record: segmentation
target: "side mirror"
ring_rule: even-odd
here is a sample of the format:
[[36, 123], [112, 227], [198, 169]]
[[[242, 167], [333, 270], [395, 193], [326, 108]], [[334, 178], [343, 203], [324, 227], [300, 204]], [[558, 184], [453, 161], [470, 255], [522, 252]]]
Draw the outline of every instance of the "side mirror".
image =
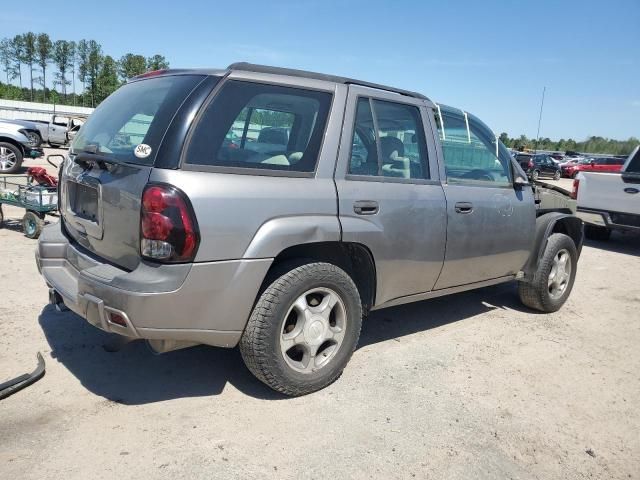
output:
[[521, 189], [524, 187], [529, 185], [529, 182], [524, 178], [520, 176], [516, 176], [513, 183], [515, 189]]

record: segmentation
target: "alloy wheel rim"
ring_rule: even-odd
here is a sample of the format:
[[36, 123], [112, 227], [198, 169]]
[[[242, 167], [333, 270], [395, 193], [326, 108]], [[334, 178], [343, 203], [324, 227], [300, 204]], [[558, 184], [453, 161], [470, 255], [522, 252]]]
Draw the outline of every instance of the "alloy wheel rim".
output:
[[16, 157], [15, 153], [10, 150], [9, 148], [5, 147], [0, 147], [0, 167], [4, 170], [11, 168], [15, 165], [16, 161]]
[[551, 270], [548, 277], [548, 289], [550, 297], [554, 299], [560, 298], [565, 292], [568, 286], [571, 277], [572, 267], [570, 253], [565, 249], [560, 249], [554, 258]]
[[280, 331], [280, 350], [283, 358], [289, 367], [300, 373], [310, 374], [327, 365], [336, 355], [342, 346], [346, 330], [347, 315], [344, 303], [338, 294], [329, 288], [321, 287], [309, 290], [298, 297], [289, 309], [283, 321]]

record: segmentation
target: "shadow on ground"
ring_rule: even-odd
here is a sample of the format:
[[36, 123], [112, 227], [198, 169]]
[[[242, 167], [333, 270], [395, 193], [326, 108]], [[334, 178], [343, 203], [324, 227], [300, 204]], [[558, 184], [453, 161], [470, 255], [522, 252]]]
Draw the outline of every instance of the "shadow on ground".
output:
[[620, 232], [614, 231], [611, 235], [610, 239], [606, 241], [585, 240], [585, 246], [622, 254], [636, 256], [640, 256], [640, 232]]
[[[112, 401], [129, 405], [143, 404], [185, 397], [219, 395], [228, 382], [244, 393], [257, 398], [274, 400], [287, 398], [274, 392], [253, 377], [244, 365], [238, 349], [226, 349], [201, 346], [176, 351], [161, 355], [154, 355], [143, 341], [129, 343], [117, 352], [109, 353], [102, 347], [113, 340], [113, 336], [92, 326], [75, 314], [58, 312], [50, 305], [42, 310], [39, 321], [51, 348], [51, 356], [66, 367], [89, 390]], [[365, 346], [408, 335], [472, 317], [496, 308], [522, 309], [512, 283], [373, 312], [364, 323], [359, 346]]]

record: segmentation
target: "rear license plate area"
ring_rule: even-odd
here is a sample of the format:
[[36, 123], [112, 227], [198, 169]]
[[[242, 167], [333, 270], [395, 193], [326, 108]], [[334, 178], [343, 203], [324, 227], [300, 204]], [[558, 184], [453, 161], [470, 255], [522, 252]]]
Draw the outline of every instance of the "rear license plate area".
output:
[[71, 181], [67, 182], [68, 201], [69, 208], [74, 215], [78, 217], [91, 222], [98, 223], [98, 219], [99, 197], [97, 188], [86, 184]]

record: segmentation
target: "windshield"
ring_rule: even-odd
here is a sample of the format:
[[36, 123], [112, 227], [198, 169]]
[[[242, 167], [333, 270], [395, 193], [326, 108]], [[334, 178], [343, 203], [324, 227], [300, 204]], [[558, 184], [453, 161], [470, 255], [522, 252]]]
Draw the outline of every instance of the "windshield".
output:
[[198, 75], [176, 75], [151, 78], [126, 84], [117, 90], [104, 101], [98, 107], [82, 127], [72, 143], [71, 154], [86, 151], [107, 156], [123, 162], [147, 165], [153, 165], [158, 147], [174, 115], [182, 103], [203, 77]]

